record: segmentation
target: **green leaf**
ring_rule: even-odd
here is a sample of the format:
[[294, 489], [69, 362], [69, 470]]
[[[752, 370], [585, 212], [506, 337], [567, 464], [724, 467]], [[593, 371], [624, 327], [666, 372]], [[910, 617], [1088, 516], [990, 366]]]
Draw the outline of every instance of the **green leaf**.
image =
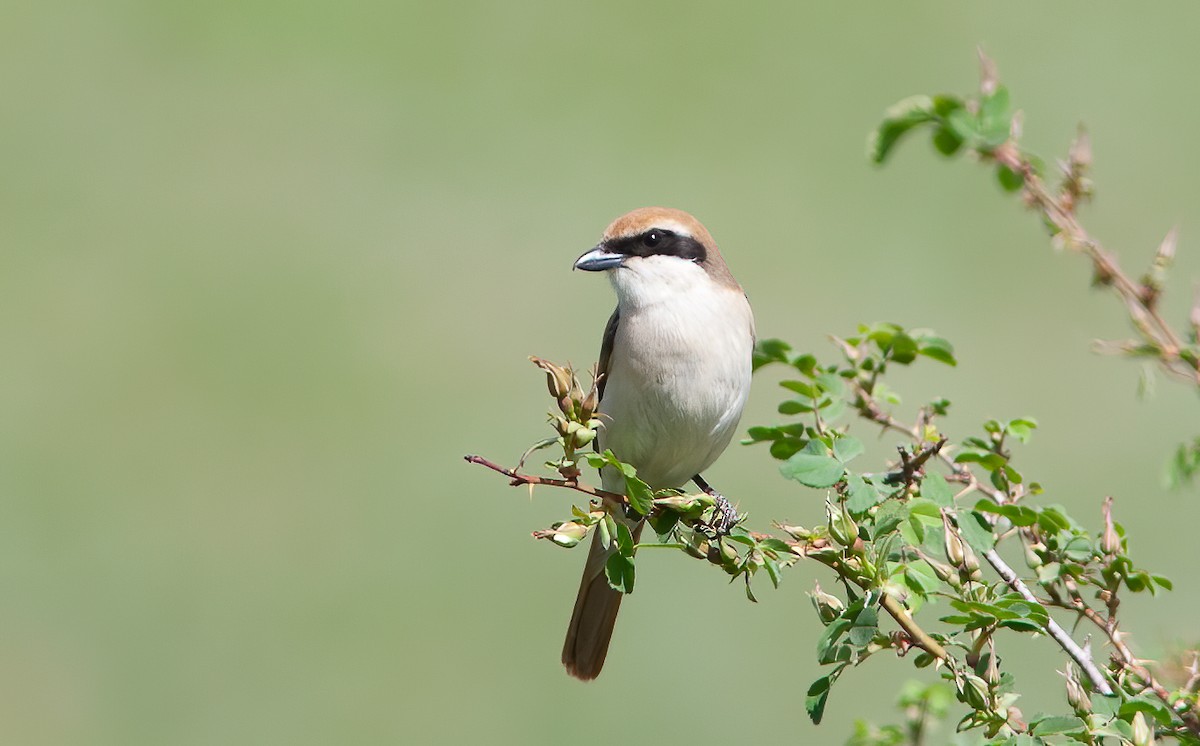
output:
[[1007, 192], [1015, 192], [1021, 189], [1024, 185], [1024, 177], [1021, 173], [1014, 171], [1004, 164], [997, 164], [996, 173], [997, 180], [1002, 189]]
[[934, 120], [934, 100], [926, 95], [917, 95], [902, 100], [887, 109], [884, 114], [884, 118], [878, 127], [868, 135], [867, 154], [872, 162], [880, 164], [886, 160], [894, 146], [903, 135], [920, 124]]
[[987, 520], [976, 511], [960, 513], [958, 519], [959, 529], [963, 539], [976, 551], [982, 554], [991, 551], [994, 547], [995, 537]]
[[936, 128], [932, 137], [932, 142], [936, 150], [944, 156], [951, 157], [955, 155], [961, 148], [964, 143], [964, 141], [955, 131], [948, 127], [943, 125]]
[[893, 337], [891, 345], [891, 359], [900, 364], [909, 364], [915, 360], [918, 353], [918, 346], [915, 340], [907, 334], [900, 332]]
[[791, 415], [813, 412], [813, 406], [810, 402], [794, 399], [792, 400], [785, 400], [778, 405], [777, 410], [780, 414]]
[[1005, 425], [1005, 429], [1008, 434], [1016, 438], [1022, 443], [1028, 443], [1032, 436], [1032, 431], [1038, 427], [1036, 420], [1029, 418], [1020, 418], [1009, 421]]
[[816, 680], [808, 689], [805, 704], [807, 713], [814, 724], [820, 724], [832, 685], [840, 675], [845, 665], [844, 663], [831, 673]]
[[780, 382], [780, 386], [800, 394], [805, 397], [810, 399], [814, 399], [820, 396], [821, 392], [817, 385], [809, 382], [794, 380], [785, 380]]
[[843, 476], [845, 468], [839, 460], [825, 453], [825, 446], [818, 441], [811, 441], [803, 450], [795, 454], [780, 466], [780, 470], [784, 477], [795, 480], [807, 486], [817, 488], [828, 488], [837, 483]]
[[877, 488], [872, 483], [865, 481], [860, 475], [848, 475], [847, 480], [847, 485], [849, 496], [846, 504], [848, 509], [855, 513], [863, 513], [881, 501], [883, 497]]
[[774, 458], [780, 460], [786, 460], [806, 446], [809, 441], [800, 438], [786, 437], [774, 442], [770, 448], [770, 455]]
[[640, 515], [648, 515], [653, 507], [653, 491], [643, 481], [636, 477], [636, 471], [630, 467], [633, 473], [625, 472], [625, 488], [631, 507]]
[[953, 347], [949, 341], [931, 334], [919, 334], [915, 329], [912, 334], [918, 345], [918, 353], [953, 367], [957, 365]]
[[852, 436], [845, 435], [834, 441], [833, 446], [834, 457], [843, 463], [848, 462], [864, 452], [865, 448], [861, 442]]
[[953, 491], [943, 476], [936, 473], [930, 473], [925, 476], [920, 485], [920, 494], [940, 507], [953, 507]]
[[632, 557], [634, 550], [634, 541], [629, 526], [623, 521], [617, 520], [616, 523], [617, 532], [616, 536], [617, 540], [617, 549], [619, 553], [628, 557]]
[[752, 358], [752, 370], [756, 371], [765, 365], [775, 362], [787, 362], [789, 353], [791, 349], [790, 345], [778, 339], [764, 339], [756, 342]]
[[610, 555], [605, 566], [605, 570], [608, 581], [612, 588], [624, 594], [633, 593], [635, 572], [633, 561], [628, 557], [618, 552]]
[[875, 515], [875, 523], [872, 538], [877, 541], [883, 536], [896, 529], [908, 516], [907, 506], [897, 500], [886, 500], [880, 507]]
[[915, 560], [907, 563], [904, 574], [907, 585], [913, 590], [922, 594], [929, 594], [938, 590], [941, 586], [941, 581], [934, 572], [931, 566], [923, 560]]
[[979, 115], [980, 130], [984, 140], [984, 144], [992, 148], [999, 145], [1009, 138], [1011, 127], [1012, 115], [1010, 109], [1008, 90], [1003, 86], [997, 86], [995, 91], [981, 100]]

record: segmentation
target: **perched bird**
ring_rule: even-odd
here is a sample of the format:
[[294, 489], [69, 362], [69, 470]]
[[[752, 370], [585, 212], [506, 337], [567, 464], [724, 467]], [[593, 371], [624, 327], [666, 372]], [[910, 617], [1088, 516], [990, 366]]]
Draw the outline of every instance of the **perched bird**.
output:
[[[604, 330], [599, 366], [601, 382], [599, 449], [611, 449], [619, 459], [636, 467], [638, 476], [653, 489], [681, 488], [691, 479], [708, 492], [700, 475], [724, 451], [733, 436], [750, 390], [755, 331], [752, 313], [746, 295], [729, 270], [709, 232], [693, 216], [676, 209], [647, 206], [620, 217], [607, 228], [600, 243], [575, 261], [575, 269], [606, 272], [617, 295], [617, 305]], [[609, 552], [596, 535], [592, 543], [563, 648], [562, 661], [569, 674], [585, 681], [597, 677], [604, 663], [623, 594], [611, 588], [604, 571]], [[610, 467], [600, 473], [604, 490], [624, 492], [623, 477]], [[637, 541], [643, 524], [627, 518]]]

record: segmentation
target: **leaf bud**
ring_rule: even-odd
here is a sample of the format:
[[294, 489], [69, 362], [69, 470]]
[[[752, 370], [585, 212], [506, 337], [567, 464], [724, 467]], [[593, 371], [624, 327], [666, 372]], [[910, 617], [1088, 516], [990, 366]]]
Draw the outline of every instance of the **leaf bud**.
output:
[[820, 585], [816, 582], [814, 591], [808, 594], [815, 608], [822, 623], [828, 625], [841, 614], [845, 607], [844, 603], [837, 597], [822, 591]]

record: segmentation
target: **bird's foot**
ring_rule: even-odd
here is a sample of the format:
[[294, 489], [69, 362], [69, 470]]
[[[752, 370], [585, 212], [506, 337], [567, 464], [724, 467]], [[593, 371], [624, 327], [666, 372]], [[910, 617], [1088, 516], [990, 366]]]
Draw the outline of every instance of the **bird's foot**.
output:
[[714, 499], [713, 516], [705, 525], [717, 536], [728, 535], [732, 529], [739, 521], [738, 513], [732, 503], [708, 484], [699, 474], [692, 479], [702, 491]]

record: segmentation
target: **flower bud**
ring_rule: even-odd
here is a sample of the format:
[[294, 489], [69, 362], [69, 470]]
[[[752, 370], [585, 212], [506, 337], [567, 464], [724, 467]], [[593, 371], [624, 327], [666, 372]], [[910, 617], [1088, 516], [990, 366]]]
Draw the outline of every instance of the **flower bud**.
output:
[[596, 436], [596, 430], [584, 427], [575, 432], [574, 439], [575, 448], [583, 448], [592, 442]]
[[1000, 682], [1000, 673], [998, 667], [997, 657], [995, 653], [994, 645], [990, 645], [987, 665], [985, 669], [984, 679], [992, 687], [997, 686]]
[[1156, 741], [1153, 730], [1148, 724], [1142, 711], [1139, 710], [1135, 715], [1132, 722], [1133, 737], [1132, 742], [1135, 746], [1154, 746]]
[[549, 361], [534, 356], [529, 359], [538, 367], [545, 371], [547, 375], [547, 385], [550, 395], [558, 400], [567, 394], [570, 388], [571, 376], [568, 370]]
[[1075, 665], [1068, 662], [1065, 673], [1066, 679], [1066, 693], [1068, 702], [1078, 716], [1092, 712], [1091, 702], [1079, 680]]
[[977, 676], [967, 673], [958, 683], [960, 700], [976, 710], [985, 711], [990, 708], [990, 698], [987, 684]]
[[1105, 527], [1102, 537], [1101, 546], [1104, 553], [1108, 555], [1114, 555], [1120, 552], [1120, 539], [1115, 527], [1112, 514], [1113, 497], [1107, 496], [1103, 504], [1103, 515]]
[[948, 560], [953, 567], [962, 567], [965, 559], [964, 545], [957, 532], [954, 528], [947, 513], [943, 512], [942, 515], [944, 527], [944, 539], [946, 554]]
[[576, 546], [587, 534], [588, 528], [572, 521], [555, 524], [553, 527], [555, 531], [551, 538], [557, 544], [566, 548], [570, 548]]
[[580, 413], [580, 418], [583, 422], [591, 419], [597, 410], [599, 399], [598, 387], [599, 377], [593, 383], [588, 393], [584, 398], [581, 404]]
[[575, 424], [560, 416], [553, 416], [552, 420], [556, 431], [565, 438], [570, 434], [570, 425]]
[[837, 597], [822, 591], [820, 585], [816, 582], [814, 591], [808, 594], [815, 608], [822, 623], [827, 625], [837, 618], [845, 608], [844, 603]]
[[840, 544], [845, 547], [853, 545], [858, 536], [858, 528], [856, 524], [843, 507], [836, 507], [827, 501], [828, 524], [831, 536]]

